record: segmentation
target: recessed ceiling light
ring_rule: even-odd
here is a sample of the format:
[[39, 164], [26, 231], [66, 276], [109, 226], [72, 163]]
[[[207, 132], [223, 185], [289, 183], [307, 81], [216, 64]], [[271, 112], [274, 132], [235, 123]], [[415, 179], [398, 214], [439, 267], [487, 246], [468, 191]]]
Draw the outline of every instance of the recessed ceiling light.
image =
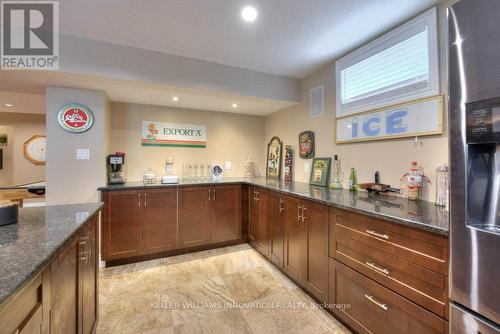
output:
[[7, 103], [5, 103], [5, 106], [7, 107], [11, 107], [14, 105]]
[[176, 96], [173, 96], [172, 99], [175, 103], [177, 101], [180, 99]]
[[257, 10], [253, 7], [248, 6], [242, 9], [244, 10], [241, 11], [241, 15], [244, 20], [248, 22], [252, 22], [255, 21], [258, 15], [258, 14]]
[[235, 103], [233, 103], [232, 106], [233, 108], [237, 108], [239, 106]]

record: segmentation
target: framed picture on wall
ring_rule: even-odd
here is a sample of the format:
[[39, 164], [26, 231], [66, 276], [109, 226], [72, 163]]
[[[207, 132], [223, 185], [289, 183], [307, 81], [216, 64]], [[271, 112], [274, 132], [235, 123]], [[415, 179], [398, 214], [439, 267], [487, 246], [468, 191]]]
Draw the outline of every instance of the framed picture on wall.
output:
[[278, 137], [274, 136], [271, 139], [268, 145], [267, 151], [266, 166], [266, 176], [271, 177], [277, 178], [279, 179], [281, 175], [281, 171], [282, 143]]
[[299, 152], [300, 158], [307, 159], [313, 158], [315, 154], [314, 136], [314, 132], [312, 131], [304, 131], [299, 134]]
[[323, 186], [323, 187], [327, 186], [328, 182], [330, 168], [331, 162], [331, 158], [314, 158], [313, 160], [309, 183], [312, 185]]

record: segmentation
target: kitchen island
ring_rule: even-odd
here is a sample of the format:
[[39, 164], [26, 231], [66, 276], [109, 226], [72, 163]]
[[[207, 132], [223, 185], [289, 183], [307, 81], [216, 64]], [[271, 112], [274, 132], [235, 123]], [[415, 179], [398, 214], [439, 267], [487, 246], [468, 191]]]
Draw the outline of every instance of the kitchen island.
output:
[[18, 223], [0, 227], [0, 298], [0, 333], [12, 333], [18, 331], [22, 333], [68, 333], [79, 327], [83, 333], [91, 333], [97, 322], [98, 246], [97, 241], [98, 221], [102, 203], [89, 203], [85, 204], [61, 205], [30, 208], [20, 208]]

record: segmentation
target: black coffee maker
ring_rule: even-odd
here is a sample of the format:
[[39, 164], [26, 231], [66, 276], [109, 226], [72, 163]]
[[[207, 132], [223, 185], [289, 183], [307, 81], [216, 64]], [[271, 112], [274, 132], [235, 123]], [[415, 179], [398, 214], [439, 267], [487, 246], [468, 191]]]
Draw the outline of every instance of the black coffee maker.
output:
[[108, 155], [107, 159], [108, 167], [108, 184], [123, 184], [125, 181], [123, 169], [124, 161], [125, 154], [121, 152], [116, 152], [118, 153]]

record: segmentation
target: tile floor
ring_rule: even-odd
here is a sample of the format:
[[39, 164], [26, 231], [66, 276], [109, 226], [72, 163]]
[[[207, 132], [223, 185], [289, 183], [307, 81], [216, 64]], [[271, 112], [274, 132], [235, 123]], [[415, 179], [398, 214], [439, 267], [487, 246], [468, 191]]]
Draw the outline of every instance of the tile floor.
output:
[[325, 311], [317, 307], [313, 300], [270, 264], [259, 254], [248, 245], [240, 245], [104, 269], [101, 269], [100, 286], [100, 319], [97, 333], [133, 333], [150, 334], [187, 333], [191, 334], [202, 333], [222, 334], [227, 333], [263, 333], [268, 334], [279, 333], [324, 334], [329, 333], [346, 334], [350, 332]]

